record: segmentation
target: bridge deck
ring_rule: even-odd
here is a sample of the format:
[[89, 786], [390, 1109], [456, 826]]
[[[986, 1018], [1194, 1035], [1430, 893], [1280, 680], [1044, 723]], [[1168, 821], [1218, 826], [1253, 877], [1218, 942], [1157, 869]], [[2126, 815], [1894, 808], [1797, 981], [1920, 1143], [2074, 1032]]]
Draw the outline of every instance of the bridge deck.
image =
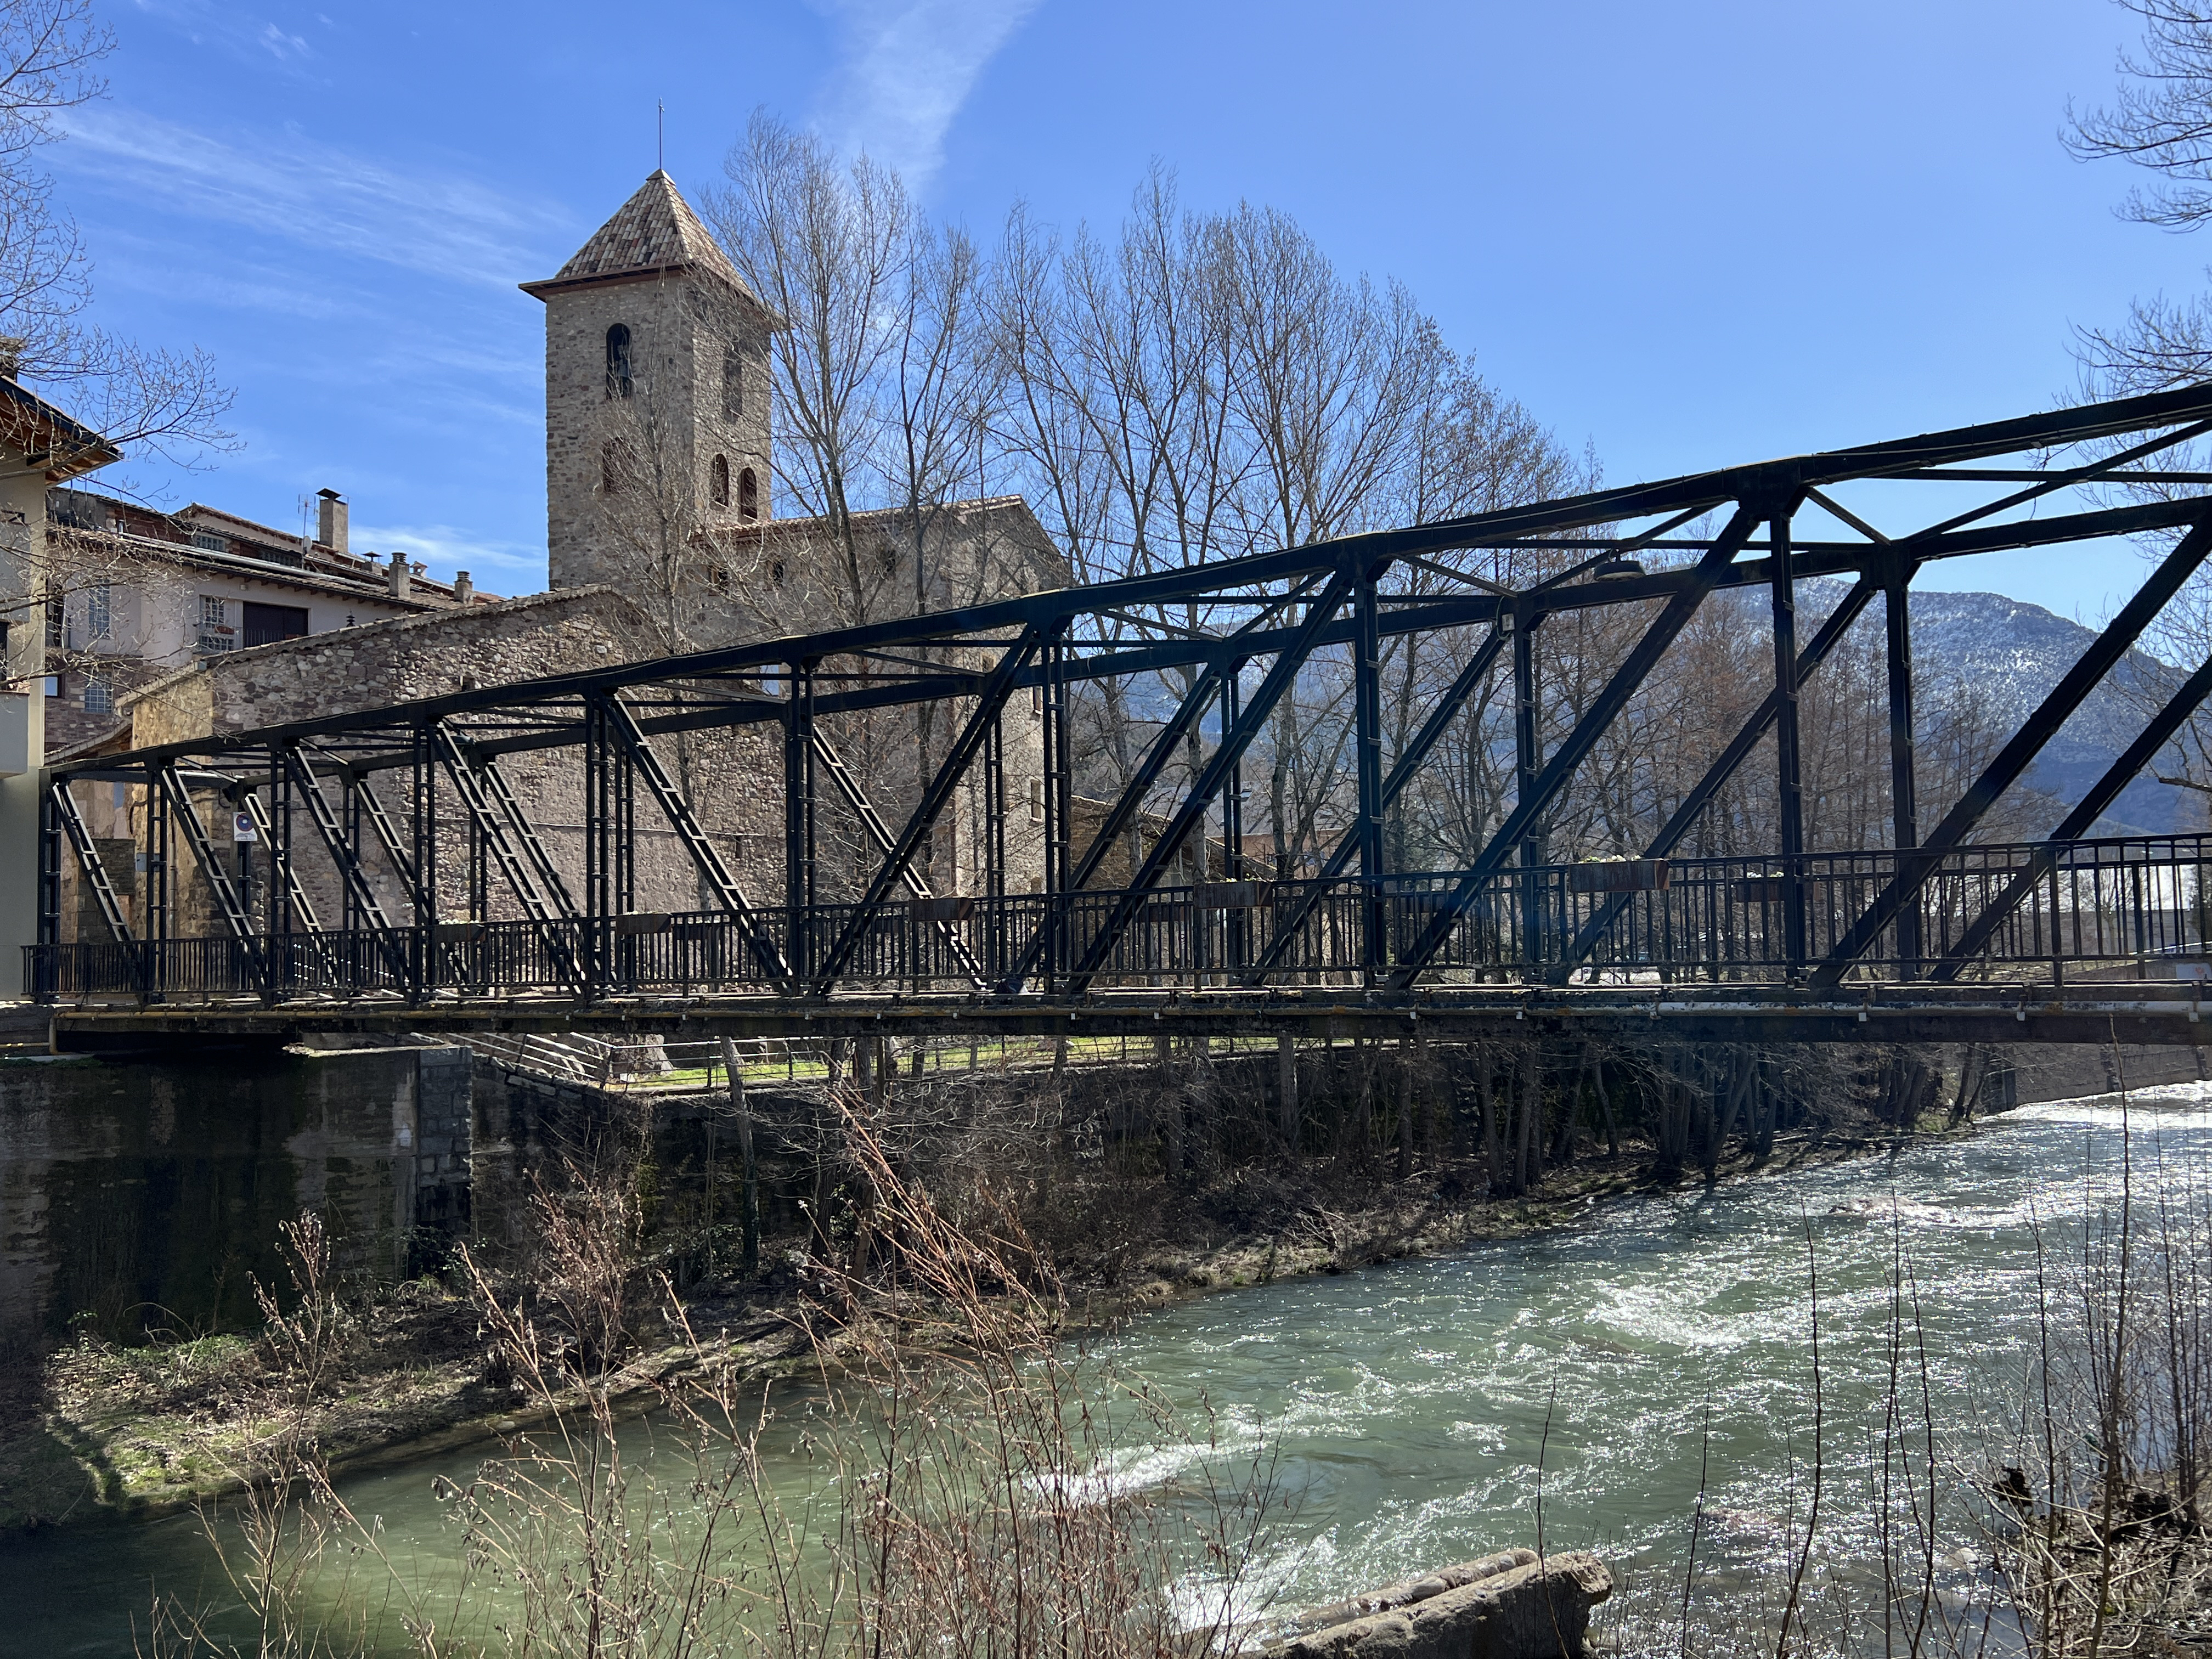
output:
[[54, 1046], [64, 1050], [160, 1047], [228, 1039], [289, 1040], [306, 1032], [374, 1034], [533, 1031], [780, 1038], [1001, 1036], [1410, 1037], [1443, 1042], [1577, 1038], [1635, 1042], [2010, 1042], [2201, 1044], [2208, 1030], [2202, 982], [2166, 979], [2068, 985], [1895, 983], [1831, 994], [1789, 987], [1468, 987], [1395, 995], [1334, 987], [1295, 991], [1112, 991], [1070, 1000], [1038, 996], [856, 994], [793, 1000], [770, 994], [624, 995], [586, 1000], [551, 994], [486, 998], [446, 992], [415, 1006], [396, 999], [270, 1006], [246, 999], [173, 1006], [86, 1002], [54, 1010]]

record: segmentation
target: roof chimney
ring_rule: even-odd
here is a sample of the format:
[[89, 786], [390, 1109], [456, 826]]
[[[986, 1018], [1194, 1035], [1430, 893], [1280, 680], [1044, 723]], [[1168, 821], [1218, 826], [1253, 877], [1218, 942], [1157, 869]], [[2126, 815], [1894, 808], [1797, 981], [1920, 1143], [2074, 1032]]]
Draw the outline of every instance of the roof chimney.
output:
[[404, 599], [410, 597], [411, 581], [409, 563], [404, 552], [396, 549], [390, 554], [389, 582], [391, 596], [396, 599]]
[[473, 588], [470, 573], [465, 570], [456, 571], [452, 590], [455, 605], [466, 605], [472, 602]]
[[348, 506], [337, 491], [325, 488], [319, 491], [318, 541], [340, 553], [348, 553]]

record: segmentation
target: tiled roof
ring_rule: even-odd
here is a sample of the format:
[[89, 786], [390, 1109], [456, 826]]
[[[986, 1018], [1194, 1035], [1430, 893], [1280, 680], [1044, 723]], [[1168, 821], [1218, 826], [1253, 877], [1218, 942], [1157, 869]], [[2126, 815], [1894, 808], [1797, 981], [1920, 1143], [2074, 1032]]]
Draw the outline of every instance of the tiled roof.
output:
[[724, 252], [664, 171], [656, 170], [631, 198], [580, 249], [550, 280], [523, 285], [531, 292], [602, 279], [690, 267], [714, 275], [758, 303]]

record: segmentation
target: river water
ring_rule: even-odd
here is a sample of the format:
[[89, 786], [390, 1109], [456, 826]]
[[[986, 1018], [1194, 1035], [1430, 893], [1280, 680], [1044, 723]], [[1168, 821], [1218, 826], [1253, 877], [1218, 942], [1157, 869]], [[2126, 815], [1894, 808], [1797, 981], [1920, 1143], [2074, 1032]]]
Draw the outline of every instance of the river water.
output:
[[[2074, 1102], [2027, 1107], [1990, 1121], [1978, 1135], [1841, 1164], [1591, 1207], [1580, 1224], [1535, 1238], [1473, 1246], [1452, 1255], [1219, 1294], [1144, 1316], [1103, 1346], [1110, 1363], [1156, 1385], [1234, 1453], [1271, 1443], [1284, 1509], [1250, 1587], [1285, 1607], [1325, 1601], [1425, 1568], [1537, 1540], [1539, 1490], [1545, 1547], [1596, 1547], [1644, 1608], [1679, 1596], [1702, 1472], [1705, 1492], [1703, 1598], [1769, 1595], [1779, 1579], [1783, 1527], [1805, 1500], [1812, 1427], [1810, 1273], [1816, 1270], [1829, 1489], [1815, 1574], [1848, 1575], [1872, 1547], [1865, 1469], [1889, 1376], [1899, 1259], [1919, 1315], [1906, 1317], [1942, 1455], [1969, 1462], [2006, 1433], [2038, 1332], [2039, 1231], [2046, 1266], [2078, 1255], [2081, 1218], [2113, 1203], [2124, 1121], [2131, 1126], [2136, 1190], [2201, 1187], [2212, 1163], [2212, 1085]], [[221, 1588], [196, 1519], [64, 1531], [0, 1544], [0, 1654], [125, 1654], [153, 1583], [187, 1595]], [[412, 1572], [450, 1571], [453, 1540], [430, 1493], [434, 1475], [465, 1476], [471, 1455], [353, 1480], [344, 1493]], [[1195, 1454], [1139, 1439], [1115, 1451], [1112, 1477], [1124, 1485], [1174, 1484]], [[797, 1493], [820, 1468], [796, 1456], [776, 1464], [776, 1478]], [[1917, 1357], [1908, 1380], [1915, 1413], [1922, 1398]]]

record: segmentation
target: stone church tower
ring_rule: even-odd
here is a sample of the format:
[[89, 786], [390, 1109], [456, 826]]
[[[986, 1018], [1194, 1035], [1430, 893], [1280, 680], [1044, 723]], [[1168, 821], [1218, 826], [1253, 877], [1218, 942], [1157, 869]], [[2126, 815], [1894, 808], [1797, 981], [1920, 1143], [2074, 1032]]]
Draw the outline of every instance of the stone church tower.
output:
[[545, 304], [549, 586], [556, 589], [607, 580], [622, 586], [625, 566], [659, 535], [692, 536], [767, 520], [771, 505], [769, 334], [781, 322], [754, 295], [665, 172], [657, 171], [553, 277], [520, 286]]

